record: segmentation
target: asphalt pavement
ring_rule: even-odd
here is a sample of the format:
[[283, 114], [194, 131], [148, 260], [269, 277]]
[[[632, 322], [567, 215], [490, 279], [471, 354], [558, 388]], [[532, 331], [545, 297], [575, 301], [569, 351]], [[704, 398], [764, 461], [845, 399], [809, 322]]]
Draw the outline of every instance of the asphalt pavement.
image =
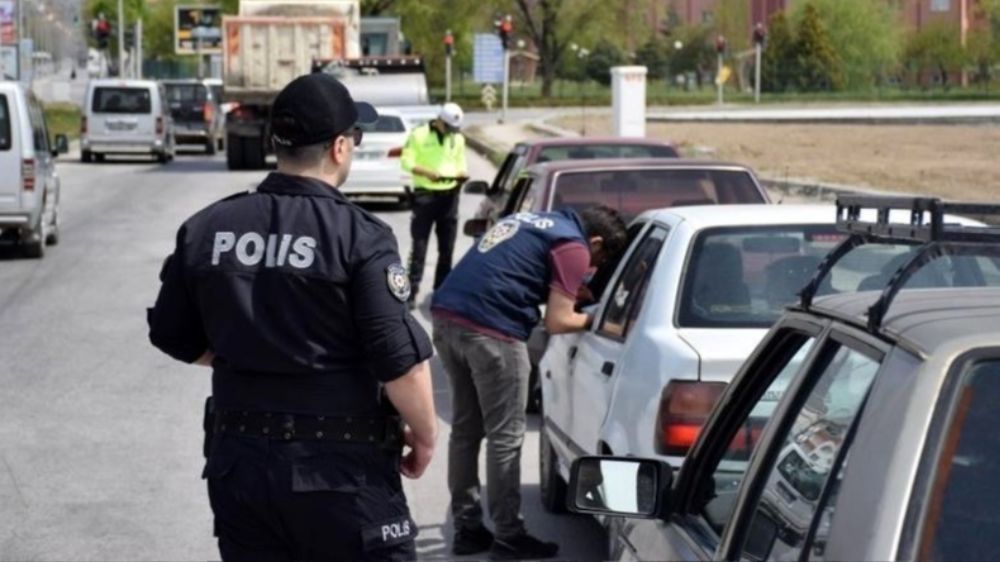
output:
[[[0, 247], [0, 372], [3, 378], [0, 411], [0, 560], [218, 560], [202, 469], [202, 403], [210, 388], [210, 370], [176, 363], [148, 344], [144, 310], [155, 300], [161, 263], [171, 250], [176, 229], [184, 219], [211, 202], [259, 183], [265, 172], [227, 172], [222, 156], [183, 155], [167, 166], [137, 160], [85, 165], [67, 157], [58, 164], [63, 183], [61, 241], [40, 260], [23, 259], [13, 249]], [[446, 479], [446, 454], [451, 407], [445, 375], [436, 359], [433, 370], [441, 433], [435, 459], [423, 479], [405, 483], [412, 510], [419, 527], [418, 550], [422, 559], [450, 559], [450, 533]], [[530, 530], [562, 544], [562, 559], [601, 559], [605, 538], [599, 525], [591, 518], [543, 513], [538, 497], [537, 418], [532, 418], [522, 461], [524, 511]], [[374, 202], [364, 204], [392, 226], [404, 255], [409, 249], [408, 211], [394, 204]], [[470, 152], [471, 175], [489, 179], [495, 170], [484, 160]], [[479, 197], [465, 195], [460, 208], [463, 219], [472, 215]], [[437, 256], [431, 243], [425, 279], [431, 279]], [[429, 312], [425, 303], [415, 315], [429, 331]], [[471, 240], [460, 234], [456, 255], [463, 255]]]

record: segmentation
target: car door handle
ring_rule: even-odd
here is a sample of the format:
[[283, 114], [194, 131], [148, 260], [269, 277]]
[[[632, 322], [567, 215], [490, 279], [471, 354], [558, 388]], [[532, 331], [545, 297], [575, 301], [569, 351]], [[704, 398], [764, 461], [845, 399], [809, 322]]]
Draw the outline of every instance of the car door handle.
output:
[[546, 370], [545, 374], [545, 378], [550, 379], [552, 378], [551, 370]]
[[569, 358], [571, 359], [575, 358], [578, 349], [577, 346], [571, 346], [568, 351]]
[[607, 376], [611, 376], [613, 372], [615, 366], [613, 362], [607, 361], [602, 366], [601, 370], [602, 374]]

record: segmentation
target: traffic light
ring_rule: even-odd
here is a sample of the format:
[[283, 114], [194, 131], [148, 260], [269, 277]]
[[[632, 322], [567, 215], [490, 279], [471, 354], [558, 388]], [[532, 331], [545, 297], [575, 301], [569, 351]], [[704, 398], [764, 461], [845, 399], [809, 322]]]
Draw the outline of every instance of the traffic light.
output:
[[446, 56], [451, 57], [454, 53], [454, 38], [452, 33], [450, 29], [447, 30], [443, 41], [445, 46], [445, 50]]
[[753, 31], [752, 38], [754, 44], [761, 46], [765, 43], [766, 37], [766, 31], [762, 23], [758, 22], [755, 26]]
[[98, 19], [93, 22], [93, 32], [99, 49], [104, 50], [108, 49], [108, 43], [111, 30], [110, 22], [106, 19], [103, 13], [100, 14]]
[[715, 47], [717, 54], [721, 55], [725, 53], [726, 47], [726, 39], [721, 35], [717, 35], [715, 42]]

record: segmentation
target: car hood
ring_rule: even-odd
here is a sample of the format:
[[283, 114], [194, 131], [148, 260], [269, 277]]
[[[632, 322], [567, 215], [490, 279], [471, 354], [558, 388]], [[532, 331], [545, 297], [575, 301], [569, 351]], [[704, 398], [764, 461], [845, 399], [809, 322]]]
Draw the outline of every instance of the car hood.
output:
[[767, 329], [753, 328], [724, 329], [710, 328], [682, 328], [678, 330], [678, 336], [694, 349], [700, 357], [700, 380], [730, 382], [744, 362], [754, 350], [768, 331]]

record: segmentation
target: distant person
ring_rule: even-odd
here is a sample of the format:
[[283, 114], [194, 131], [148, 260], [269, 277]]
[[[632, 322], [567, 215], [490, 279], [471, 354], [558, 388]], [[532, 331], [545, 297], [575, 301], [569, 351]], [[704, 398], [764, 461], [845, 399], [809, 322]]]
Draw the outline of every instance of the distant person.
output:
[[[528, 535], [521, 512], [520, 458], [525, 429], [530, 367], [526, 341], [540, 319], [539, 306], [545, 304], [544, 326], [550, 334], [586, 330], [593, 318], [574, 310], [579, 289], [591, 267], [599, 266], [626, 245], [626, 226], [616, 211], [607, 207], [592, 207], [578, 214], [571, 210], [535, 214], [523, 213], [502, 219], [471, 248], [432, 297], [433, 341], [451, 384], [453, 423], [449, 445], [448, 480], [455, 531], [452, 551], [457, 555], [472, 554], [489, 549], [495, 559], [534, 559], [556, 556], [559, 546]], [[495, 537], [483, 526], [478, 465], [480, 446], [485, 437], [487, 444], [486, 465], [489, 511], [497, 532]]]
[[438, 255], [433, 287], [436, 291], [451, 270], [457, 231], [460, 187], [468, 178], [465, 139], [460, 132], [463, 121], [463, 110], [455, 103], [445, 103], [435, 120], [412, 130], [403, 148], [401, 163], [403, 170], [413, 175], [413, 190], [411, 229], [412, 247], [408, 267], [411, 290], [409, 308], [415, 308], [422, 279], [430, 235], [433, 227], [438, 243]]

